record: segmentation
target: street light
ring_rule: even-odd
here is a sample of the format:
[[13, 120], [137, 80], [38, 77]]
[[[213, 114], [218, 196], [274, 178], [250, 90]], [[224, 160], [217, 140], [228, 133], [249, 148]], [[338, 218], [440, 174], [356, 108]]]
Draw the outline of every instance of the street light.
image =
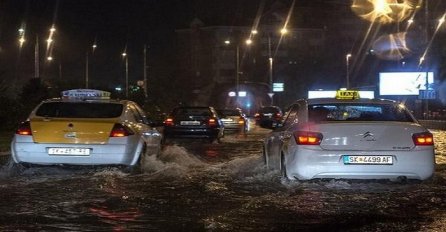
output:
[[[36, 38], [34, 48], [34, 77], [36, 78], [40, 78], [40, 56], [39, 41], [39, 37], [36, 33]], [[47, 61], [51, 61], [53, 59], [52, 54], [52, 50], [54, 46], [54, 41], [53, 37], [56, 30], [53, 24], [49, 30], [49, 35], [47, 39], [46, 40], [47, 44], [47, 48], [45, 58], [46, 56]], [[26, 31], [25, 29], [22, 25], [22, 27], [18, 29], [19, 34], [19, 38], [18, 40], [20, 48], [21, 49], [26, 41], [26, 35], [25, 37]]]
[[126, 52], [124, 51], [122, 54], [122, 56], [125, 60], [125, 95], [127, 99], [128, 97], [128, 57]]
[[[240, 70], [240, 45], [241, 44], [237, 43], [236, 48], [236, 99], [237, 97], [236, 101], [238, 105], [239, 89], [239, 84], [241, 71]], [[247, 39], [243, 42], [248, 46], [249, 46], [254, 42], [250, 39]], [[229, 40], [225, 40], [224, 43], [228, 45], [232, 44], [231, 43], [231, 41]]]
[[[88, 89], [89, 85], [89, 52], [87, 49], [86, 56], [86, 61], [85, 65], [86, 63], [85, 70], [85, 88]], [[94, 53], [94, 52], [97, 47], [96, 43], [95, 42], [92, 46], [92, 53]]]
[[352, 56], [350, 53], [346, 55], [346, 88], [348, 89], [350, 88], [349, 77], [349, 62], [351, 56]]

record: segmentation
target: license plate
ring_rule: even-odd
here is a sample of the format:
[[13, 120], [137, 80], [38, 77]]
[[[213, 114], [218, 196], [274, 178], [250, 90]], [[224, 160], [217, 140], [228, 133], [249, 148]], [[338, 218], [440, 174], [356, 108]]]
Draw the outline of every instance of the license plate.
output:
[[226, 122], [231, 122], [234, 120], [230, 118], [228, 119], [221, 119], [221, 121]]
[[371, 164], [388, 165], [392, 165], [393, 163], [393, 157], [391, 156], [358, 156], [352, 155], [354, 156], [343, 156], [343, 160], [344, 164]]
[[48, 154], [51, 155], [77, 155], [86, 156], [90, 155], [90, 153], [91, 149], [87, 148], [48, 148]]
[[200, 121], [182, 121], [181, 120], [180, 125], [200, 125]]

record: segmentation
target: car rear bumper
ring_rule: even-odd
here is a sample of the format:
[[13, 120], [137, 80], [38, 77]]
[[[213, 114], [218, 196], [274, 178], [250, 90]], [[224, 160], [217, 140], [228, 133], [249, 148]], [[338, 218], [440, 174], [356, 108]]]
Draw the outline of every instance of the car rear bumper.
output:
[[[435, 159], [434, 152], [432, 147], [424, 147], [409, 151], [329, 151], [318, 149], [291, 149], [289, 155], [285, 157], [285, 162], [287, 174], [289, 178], [303, 180], [323, 178], [348, 179], [396, 179], [402, 177], [409, 179], [425, 180], [433, 176], [435, 169]], [[367, 156], [388, 155], [393, 157], [393, 164], [344, 164], [343, 155], [358, 155]]]
[[[26, 163], [46, 165], [57, 164], [89, 165], [123, 165], [130, 166], [135, 165], [139, 158], [142, 148], [140, 145], [136, 150], [135, 146], [131, 146], [124, 144], [108, 144], [104, 145], [96, 144], [39, 144], [31, 142], [14, 142], [13, 140], [11, 147], [12, 159], [17, 163]], [[48, 148], [52, 147], [63, 148], [86, 148], [90, 149], [90, 155], [52, 155], [48, 154]]]
[[241, 131], [245, 130], [245, 125], [243, 124], [234, 123], [232, 124], [225, 123], [224, 125], [225, 127], [225, 131]]
[[164, 136], [166, 137], [175, 138], [215, 138], [219, 137], [221, 133], [219, 128], [165, 128], [164, 132]]

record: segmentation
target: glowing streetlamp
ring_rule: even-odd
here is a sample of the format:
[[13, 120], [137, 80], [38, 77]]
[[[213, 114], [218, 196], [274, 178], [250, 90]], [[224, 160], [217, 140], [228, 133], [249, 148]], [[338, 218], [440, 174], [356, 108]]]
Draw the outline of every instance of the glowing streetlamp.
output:
[[[89, 51], [87, 50], [86, 54], [85, 71], [85, 88], [89, 89]], [[95, 42], [92, 46], [92, 53], [94, 53], [94, 52], [97, 47], [96, 43]]]
[[[40, 78], [40, 56], [39, 41], [39, 37], [37, 34], [34, 46], [34, 77], [36, 78]], [[48, 61], [52, 61], [53, 59], [52, 53], [52, 49], [54, 45], [54, 41], [53, 37], [56, 30], [53, 24], [49, 30], [49, 35], [47, 39], [46, 38], [47, 48], [45, 59]], [[24, 45], [26, 41], [27, 41], [25, 36], [26, 32], [24, 25], [22, 25], [22, 27], [18, 29], [19, 35], [19, 39], [18, 39], [20, 50]]]
[[122, 54], [122, 56], [125, 60], [125, 90], [126, 98], [128, 98], [128, 57], [126, 52], [125, 50]]
[[21, 28], [18, 30], [19, 34], [19, 44], [20, 48], [22, 48], [24, 43], [25, 43], [26, 39], [25, 41], [25, 30], [22, 28]]
[[[238, 43], [236, 46], [236, 96], [238, 99], [239, 93], [239, 84], [241, 71], [240, 70], [240, 46]], [[250, 39], [247, 39], [244, 41], [247, 46], [249, 46], [254, 42]], [[230, 40], [226, 40], [223, 42], [227, 45], [230, 45], [231, 43], [231, 41]]]
[[288, 30], [286, 28], [282, 28], [280, 31], [281, 34], [284, 35], [288, 33]]

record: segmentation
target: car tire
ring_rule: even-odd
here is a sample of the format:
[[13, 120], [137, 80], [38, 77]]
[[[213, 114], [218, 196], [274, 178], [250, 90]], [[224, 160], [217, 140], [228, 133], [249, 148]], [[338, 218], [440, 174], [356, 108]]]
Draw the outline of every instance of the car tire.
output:
[[9, 175], [19, 175], [29, 168], [29, 165], [20, 163], [16, 163], [11, 159], [8, 161], [9, 165]]
[[161, 141], [161, 145], [168, 145], [169, 143], [170, 141], [171, 143], [171, 139], [166, 136], [163, 136], [162, 140]]
[[281, 158], [280, 165], [280, 169], [281, 177], [282, 177], [287, 180], [289, 180], [287, 173], [285, 161], [285, 157], [282, 153]]
[[144, 144], [143, 148], [140, 153], [139, 158], [135, 165], [131, 166], [128, 167], [128, 172], [131, 174], [140, 174], [144, 172], [143, 167], [143, 165], [145, 157], [147, 150], [147, 146]]
[[213, 144], [214, 142], [218, 144], [221, 143], [221, 138], [217, 137], [218, 138], [210, 138], [209, 141], [210, 144]]
[[266, 149], [264, 145], [262, 151], [264, 164], [267, 169], [269, 168], [269, 158], [266, 152]]

